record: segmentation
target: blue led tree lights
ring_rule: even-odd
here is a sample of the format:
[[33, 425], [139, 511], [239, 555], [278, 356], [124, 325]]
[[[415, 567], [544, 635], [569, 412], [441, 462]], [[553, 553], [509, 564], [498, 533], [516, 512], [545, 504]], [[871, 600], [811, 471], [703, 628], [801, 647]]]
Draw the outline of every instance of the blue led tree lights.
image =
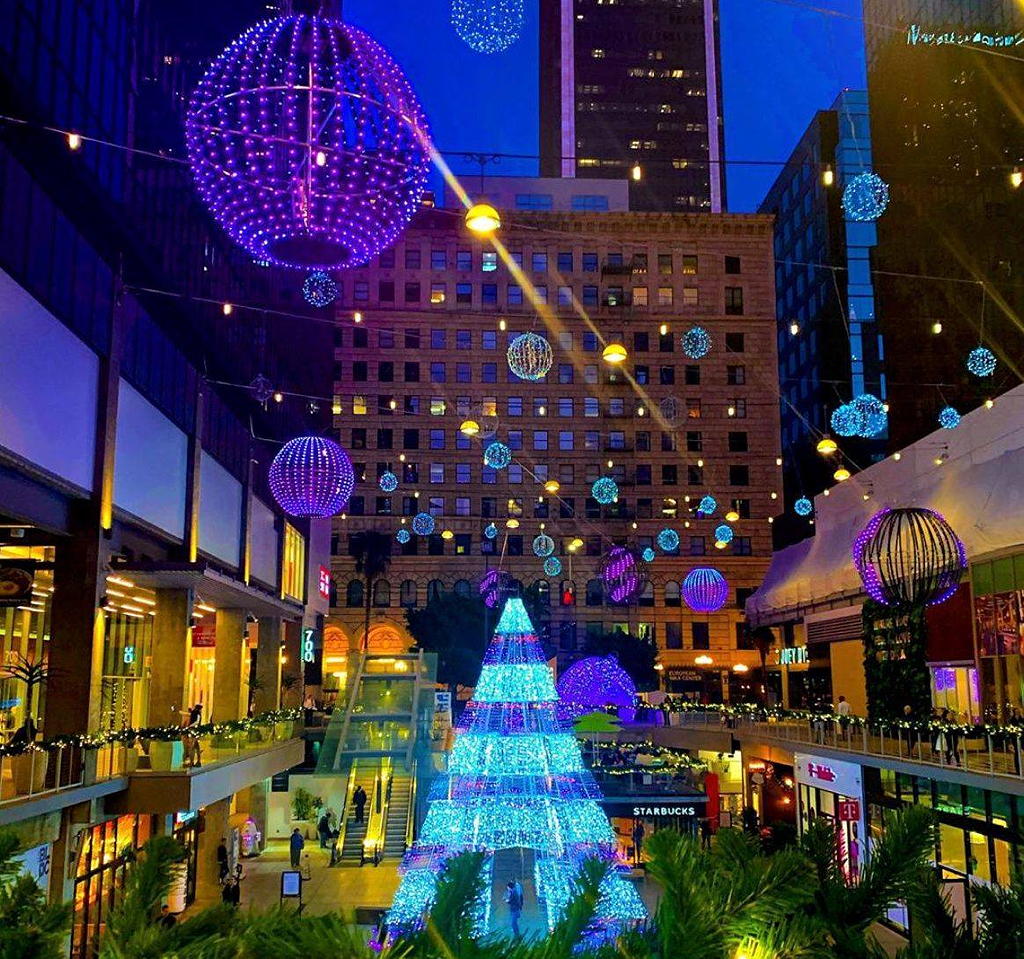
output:
[[618, 497], [618, 486], [613, 478], [605, 476], [601, 476], [592, 485], [591, 492], [592, 496], [599, 504], [608, 505], [616, 501]]
[[409, 542], [411, 538], [411, 533], [407, 528], [401, 527], [396, 533], [396, 538], [399, 543], [404, 544]]
[[429, 536], [434, 532], [436, 523], [433, 516], [429, 513], [422, 512], [415, 515], [412, 520], [412, 526], [413, 532], [420, 536]]
[[312, 307], [321, 308], [328, 306], [334, 302], [338, 295], [338, 286], [328, 273], [319, 270], [311, 272], [305, 279], [302, 286], [303, 297]]
[[942, 409], [938, 415], [938, 421], [940, 426], [944, 429], [954, 429], [961, 423], [961, 417], [958, 411], [951, 406], [947, 406]]
[[[615, 839], [609, 823], [598, 804], [600, 789], [583, 763], [576, 737], [564, 728], [558, 716], [559, 702], [554, 680], [521, 599], [508, 599], [488, 650], [473, 697], [460, 720], [447, 772], [437, 776], [431, 790], [429, 808], [419, 837], [403, 858], [400, 885], [386, 920], [391, 939], [418, 928], [435, 895], [437, 877], [450, 857], [472, 848], [492, 856], [502, 849], [521, 848], [533, 851], [536, 862], [536, 900], [549, 928], [558, 920], [572, 893], [572, 882], [583, 860], [594, 855], [613, 864], [598, 902], [593, 933], [612, 935], [625, 924], [645, 918], [639, 895], [615, 863]], [[480, 904], [481, 926], [485, 926], [490, 894], [488, 887]]]
[[381, 490], [386, 493], [394, 492], [398, 486], [398, 478], [392, 471], [385, 471], [380, 477], [378, 482]]
[[671, 528], [664, 528], [658, 533], [657, 540], [659, 548], [666, 552], [673, 552], [679, 548], [680, 542], [680, 538], [678, 532]]
[[808, 497], [800, 497], [794, 502], [793, 507], [795, 513], [800, 516], [803, 517], [809, 516], [813, 510], [813, 503]]
[[524, 0], [452, 0], [451, 21], [458, 36], [474, 51], [484, 54], [500, 53], [512, 46], [520, 37], [524, 23]]
[[507, 349], [507, 360], [510, 370], [522, 380], [535, 381], [543, 379], [553, 364], [553, 351], [548, 341], [538, 334], [527, 332], [514, 338]]
[[995, 355], [987, 348], [979, 346], [970, 352], [966, 361], [966, 366], [969, 372], [978, 377], [982, 378], [991, 376], [995, 371], [997, 363]]
[[723, 575], [716, 569], [709, 567], [696, 567], [688, 573], [682, 584], [683, 597], [689, 607], [696, 612], [711, 613], [721, 609], [728, 597], [728, 584]]
[[707, 329], [698, 325], [690, 328], [682, 334], [681, 343], [684, 354], [691, 359], [700, 359], [709, 353], [712, 347], [711, 335]]
[[842, 197], [842, 208], [847, 219], [862, 222], [874, 221], [883, 214], [889, 202], [889, 186], [876, 173], [862, 173], [851, 178], [845, 186]]
[[268, 480], [271, 492], [279, 506], [289, 515], [301, 517], [330, 517], [341, 511], [349, 501], [356, 480], [349, 456], [340, 445], [331, 439], [315, 436], [306, 436], [293, 439], [286, 443], [274, 458], [268, 472]]
[[562, 564], [559, 558], [550, 555], [544, 562], [543, 567], [545, 574], [552, 577], [560, 575], [562, 571]]
[[496, 470], [505, 468], [511, 463], [512, 455], [510, 448], [506, 444], [496, 441], [487, 446], [484, 451], [484, 461], [485, 465]]

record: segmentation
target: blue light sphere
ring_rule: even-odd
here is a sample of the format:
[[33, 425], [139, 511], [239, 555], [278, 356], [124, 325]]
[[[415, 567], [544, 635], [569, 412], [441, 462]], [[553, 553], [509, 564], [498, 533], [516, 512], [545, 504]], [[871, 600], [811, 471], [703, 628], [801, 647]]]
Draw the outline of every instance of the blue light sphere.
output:
[[414, 516], [412, 522], [412, 528], [415, 533], [420, 536], [429, 536], [435, 531], [435, 521], [433, 516], [429, 513], [421, 512]]
[[379, 477], [379, 486], [382, 491], [386, 493], [394, 492], [398, 486], [398, 478], [392, 471], [386, 471]]
[[997, 363], [995, 355], [989, 349], [979, 346], [971, 351], [967, 358], [966, 365], [969, 372], [978, 377], [988, 377], [994, 373]]
[[493, 54], [502, 52], [518, 41], [524, 27], [524, 0], [452, 0], [451, 21], [458, 36], [474, 51], [484, 54]]
[[715, 612], [723, 607], [728, 597], [728, 584], [725, 578], [717, 569], [709, 567], [696, 567], [688, 573], [682, 584], [682, 592], [684, 600], [693, 611], [708, 613]]
[[672, 552], [678, 549], [680, 544], [680, 538], [678, 533], [672, 528], [664, 528], [658, 533], [657, 540], [658, 545], [664, 552]]
[[514, 338], [507, 349], [507, 360], [510, 370], [522, 380], [535, 381], [543, 379], [553, 364], [553, 351], [549, 343], [544, 337], [529, 331]]
[[656, 554], [654, 549], [650, 547], [646, 547], [642, 552], [641, 557], [646, 562], [652, 562], [656, 558]]
[[690, 328], [682, 335], [681, 343], [684, 354], [691, 359], [700, 359], [709, 353], [712, 347], [711, 335], [707, 329], [698, 325]]
[[541, 533], [533, 539], [532, 547], [535, 555], [542, 558], [550, 556], [554, 552], [555, 544], [552, 538], [545, 533]]
[[793, 507], [796, 514], [802, 517], [809, 516], [813, 510], [813, 503], [808, 497], [799, 497], [794, 503]]
[[884, 402], [873, 394], [865, 393], [854, 398], [850, 404], [860, 416], [860, 421], [857, 435], [866, 438], [871, 438], [883, 433], [887, 426], [887, 415]]
[[561, 562], [558, 557], [550, 556], [544, 562], [543, 567], [545, 574], [549, 576], [557, 576], [561, 574], [562, 568]]
[[485, 448], [484, 455], [484, 461], [485, 465], [494, 469], [504, 469], [511, 463], [512, 455], [510, 448], [506, 444], [499, 442], [494, 442]]
[[364, 32], [335, 18], [298, 14], [264, 20], [242, 33], [214, 60], [192, 94], [186, 114], [185, 141], [194, 180], [202, 201], [225, 231], [258, 262], [293, 268], [325, 270], [362, 265], [396, 241], [418, 209], [431, 171], [428, 124], [414, 92], [390, 54]]
[[712, 515], [717, 510], [717, 499], [709, 494], [702, 497], [698, 505], [697, 512], [706, 516]]
[[714, 534], [716, 542], [721, 542], [728, 543], [732, 542], [734, 535], [732, 528], [728, 525], [723, 523], [717, 526], [714, 531]]
[[938, 415], [938, 421], [941, 428], [950, 430], [956, 428], [960, 423], [961, 417], [958, 411], [951, 406], [947, 406], [942, 409]]
[[303, 282], [302, 291], [304, 299], [312, 306], [319, 308], [327, 307], [334, 302], [338, 295], [338, 286], [328, 273], [318, 270], [309, 274]]
[[355, 476], [351, 461], [342, 447], [333, 440], [317, 436], [304, 436], [289, 440], [274, 457], [268, 472], [268, 480], [271, 492], [279, 506], [290, 515], [298, 517], [330, 517], [342, 511], [348, 502], [355, 485]]
[[884, 213], [889, 201], [889, 186], [876, 173], [862, 173], [851, 178], [845, 186], [842, 197], [842, 206], [847, 219], [862, 222], [874, 221]]
[[409, 542], [411, 538], [411, 534], [409, 530], [402, 526], [396, 533], [396, 538], [399, 543], [404, 544]]
[[592, 496], [599, 504], [606, 505], [610, 504], [616, 501], [618, 497], [618, 487], [616, 482], [611, 477], [603, 476], [597, 479], [593, 484], [591, 490]]
[[498, 530], [495, 524], [489, 523], [484, 530], [484, 534], [487, 539], [491, 540], [495, 539], [498, 534]]
[[830, 421], [832, 429], [837, 435], [844, 437], [851, 437], [859, 435], [862, 422], [862, 416], [852, 404], [847, 403], [841, 405], [831, 414]]

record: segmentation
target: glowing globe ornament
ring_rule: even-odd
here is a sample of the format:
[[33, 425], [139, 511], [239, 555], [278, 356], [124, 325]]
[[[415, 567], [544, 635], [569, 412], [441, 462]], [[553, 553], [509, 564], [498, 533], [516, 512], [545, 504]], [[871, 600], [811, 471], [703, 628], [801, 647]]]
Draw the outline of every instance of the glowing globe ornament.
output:
[[648, 563], [652, 562], [656, 558], [656, 554], [654, 549], [650, 547], [643, 548], [641, 555], [643, 560]]
[[974, 375], [982, 378], [990, 376], [994, 373], [997, 363], [995, 355], [989, 349], [979, 346], [971, 351], [967, 358], [966, 364], [968, 371]]
[[504, 469], [511, 463], [512, 457], [511, 451], [509, 447], [503, 443], [499, 442], [494, 442], [485, 448], [484, 455], [484, 461], [485, 465], [494, 469]]
[[562, 568], [562, 564], [558, 557], [550, 556], [544, 562], [543, 567], [545, 574], [549, 576], [557, 576], [561, 574]]
[[619, 664], [617, 658], [613, 655], [606, 657], [588, 657], [580, 660], [568, 668], [558, 679], [557, 688], [564, 714], [573, 719], [583, 715], [610, 707], [632, 709], [635, 704], [636, 688], [632, 678]]
[[555, 546], [554, 540], [544, 532], [533, 539], [532, 547], [535, 555], [542, 558], [550, 556], [554, 552]]
[[302, 287], [303, 296], [307, 303], [317, 308], [321, 308], [331, 305], [338, 297], [338, 286], [328, 273], [318, 270], [309, 274], [304, 281]]
[[680, 542], [679, 534], [673, 528], [664, 528], [657, 534], [657, 541], [659, 548], [666, 552], [673, 552], [679, 548]]
[[268, 480], [271, 492], [279, 506], [290, 515], [300, 517], [328, 517], [340, 512], [348, 502], [355, 485], [355, 475], [349, 456], [341, 446], [333, 440], [317, 436], [304, 436], [289, 440], [274, 457], [268, 472]]
[[813, 511], [813, 503], [808, 497], [800, 497], [794, 502], [793, 507], [795, 513], [800, 516], [803, 517], [809, 516]]
[[860, 414], [852, 404], [843, 404], [831, 413], [830, 421], [832, 429], [838, 435], [844, 437], [851, 437], [859, 435], [862, 419]]
[[544, 337], [529, 331], [514, 338], [507, 349], [507, 360], [510, 370], [522, 380], [535, 381], [543, 379], [553, 364], [553, 351], [549, 343]]
[[451, 21], [458, 36], [474, 51], [484, 54], [502, 53], [519, 40], [524, 24], [524, 0], [452, 0]]
[[498, 534], [498, 530], [495, 524], [489, 523], [484, 530], [484, 535], [487, 539], [492, 540], [496, 538]]
[[691, 359], [701, 359], [709, 353], [712, 347], [711, 335], [707, 329], [698, 325], [690, 328], [682, 335], [681, 342], [683, 353]]
[[421, 512], [414, 516], [411, 524], [413, 532], [420, 536], [429, 536], [434, 532], [436, 523], [433, 516], [429, 513]]
[[191, 96], [185, 123], [186, 146], [195, 184], [202, 200], [225, 231], [258, 262], [296, 268], [324, 270], [361, 265], [396, 241], [419, 206], [430, 172], [427, 122], [416, 97], [399, 67], [383, 47], [358, 28], [329, 17], [290, 15], [259, 22], [239, 36], [214, 60]]
[[862, 173], [851, 178], [845, 186], [842, 197], [842, 208], [847, 219], [860, 222], [874, 221], [884, 213], [888, 205], [890, 192], [888, 186], [883, 179], [874, 173]]
[[645, 582], [645, 571], [640, 559], [628, 548], [621, 546], [614, 546], [607, 554], [601, 568], [601, 577], [604, 584], [605, 594], [610, 603], [620, 605], [627, 604], [639, 594]]
[[714, 534], [716, 542], [722, 542], [727, 544], [733, 541], [734, 533], [732, 529], [728, 524], [720, 524], [714, 529]]
[[955, 428], [961, 423], [961, 417], [958, 411], [954, 408], [950, 406], [946, 406], [940, 412], [938, 416], [938, 421], [941, 428], [950, 430]]
[[717, 508], [717, 501], [714, 496], [709, 494], [702, 497], [698, 505], [697, 512], [702, 515], [709, 516], [713, 514]]
[[478, 588], [479, 595], [483, 598], [485, 605], [492, 609], [497, 608], [511, 590], [512, 580], [508, 574], [498, 569], [492, 569], [487, 571], [481, 579]]
[[404, 544], [408, 543], [411, 539], [411, 534], [409, 530], [402, 526], [396, 533], [396, 538], [399, 543]]
[[607, 505], [614, 503], [618, 497], [618, 486], [613, 478], [605, 476], [601, 476], [593, 484], [591, 490], [592, 497], [600, 504]]
[[688, 573], [682, 584], [682, 592], [684, 600], [693, 611], [707, 613], [715, 612], [723, 607], [728, 597], [728, 584], [725, 578], [717, 569], [710, 567], [696, 567]]
[[882, 400], [870, 393], [864, 393], [854, 398], [851, 404], [860, 418], [857, 435], [867, 439], [880, 435], [887, 428], [887, 417], [886, 406]]
[[398, 486], [398, 477], [392, 472], [386, 471], [379, 477], [379, 486], [382, 491], [386, 493], [394, 492]]

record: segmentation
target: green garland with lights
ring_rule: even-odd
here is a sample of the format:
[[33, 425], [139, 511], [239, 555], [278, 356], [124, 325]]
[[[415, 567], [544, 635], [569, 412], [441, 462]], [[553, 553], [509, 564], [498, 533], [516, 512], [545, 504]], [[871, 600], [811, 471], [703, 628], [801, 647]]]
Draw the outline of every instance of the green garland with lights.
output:
[[649, 742], [642, 743], [624, 743], [620, 745], [638, 754], [642, 753], [664, 761], [664, 765], [656, 766], [635, 765], [611, 766], [597, 762], [591, 767], [601, 771], [602, 775], [630, 775], [639, 772], [648, 772], [652, 773], [685, 770], [698, 772], [706, 771], [707, 765], [704, 761], [694, 757], [683, 751], [669, 747], [659, 746]]

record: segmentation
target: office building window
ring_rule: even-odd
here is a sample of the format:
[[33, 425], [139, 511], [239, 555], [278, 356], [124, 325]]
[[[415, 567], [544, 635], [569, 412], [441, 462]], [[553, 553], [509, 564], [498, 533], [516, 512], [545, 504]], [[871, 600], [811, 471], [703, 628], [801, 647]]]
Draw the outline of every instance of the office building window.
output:
[[485, 350], [495, 350], [497, 347], [497, 335], [495, 330], [486, 330], [482, 332], [482, 348]]
[[535, 430], [533, 433], [533, 450], [548, 450], [548, 432], [545, 430]]
[[527, 193], [515, 194], [515, 206], [517, 210], [528, 211], [551, 211], [553, 208], [553, 194]]
[[467, 272], [472, 270], [472, 251], [468, 250], [458, 250], [456, 254], [456, 270]]
[[674, 301], [674, 292], [672, 287], [658, 287], [657, 302], [658, 306], [672, 306]]
[[741, 258], [737, 256], [730, 256], [726, 255], [724, 259], [724, 269], [726, 274], [733, 275], [737, 275], [741, 273]]
[[599, 296], [598, 287], [594, 285], [584, 285], [582, 288], [581, 299], [583, 305], [588, 306], [597, 307]]
[[572, 251], [559, 251], [557, 254], [557, 267], [558, 271], [564, 274], [573, 272], [573, 267], [574, 259]]
[[572, 289], [570, 286], [558, 286], [557, 291], [557, 304], [560, 306], [571, 306], [573, 302]]
[[432, 362], [430, 365], [430, 381], [433, 383], [442, 383], [446, 382], [446, 364], [443, 362]]
[[728, 435], [728, 450], [731, 452], [748, 452], [748, 433], [740, 431], [731, 431]]
[[558, 399], [558, 415], [562, 417], [572, 417], [574, 404], [572, 397], [563, 397]]
[[733, 486], [745, 486], [749, 485], [749, 467], [745, 464], [741, 465], [730, 465], [729, 470], [729, 483]]
[[607, 195], [596, 195], [582, 194], [571, 196], [571, 210], [575, 212], [607, 212], [609, 209], [609, 200]]
[[521, 286], [514, 284], [508, 284], [507, 289], [507, 304], [510, 306], [522, 305], [523, 301], [523, 294]]
[[727, 332], [725, 336], [725, 342], [726, 352], [735, 353], [741, 353], [745, 351], [745, 334], [741, 332]]
[[695, 650], [707, 650], [710, 648], [709, 637], [709, 623], [705, 622], [695, 621], [691, 623], [691, 630], [692, 648]]
[[741, 365], [729, 365], [727, 368], [727, 385], [745, 385], [745, 366]]
[[421, 286], [419, 282], [415, 281], [407, 281], [404, 286], [404, 292], [405, 302], [419, 304], [421, 296]]
[[698, 259], [696, 255], [682, 255], [681, 271], [683, 275], [696, 275], [698, 272]]
[[472, 303], [472, 285], [469, 283], [456, 283], [456, 304], [468, 305]]
[[395, 286], [394, 281], [390, 281], [380, 280], [378, 286], [378, 301], [381, 303], [393, 303], [395, 298]]
[[459, 484], [467, 484], [471, 482], [471, 465], [467, 463], [458, 463], [456, 466], [456, 482]]
[[735, 536], [732, 542], [732, 549], [733, 555], [742, 556], [748, 556], [752, 554], [751, 538], [748, 536]]
[[432, 249], [430, 264], [432, 270], [442, 271], [447, 269], [447, 254], [445, 249]]
[[680, 622], [668, 621], [665, 625], [665, 649], [682, 649], [682, 626]]
[[431, 291], [430, 302], [434, 305], [443, 304], [446, 300], [446, 288], [447, 284], [443, 282], [433, 282], [431, 285]]
[[581, 264], [583, 272], [595, 272], [598, 270], [599, 262], [598, 254], [595, 252], [583, 252], [581, 259]]
[[648, 287], [634, 287], [632, 290], [632, 304], [635, 306], [640, 306], [644, 307], [648, 306]]
[[548, 258], [546, 252], [533, 252], [531, 256], [531, 267], [534, 272], [546, 272], [548, 268]]
[[574, 435], [572, 431], [559, 431], [559, 449], [563, 451], [569, 451], [573, 450], [573, 439]]
[[497, 270], [497, 252], [492, 250], [482, 252], [481, 259], [481, 268], [482, 272], [493, 272]]
[[702, 435], [702, 431], [686, 431], [686, 444], [688, 452], [702, 452], [703, 448]]

